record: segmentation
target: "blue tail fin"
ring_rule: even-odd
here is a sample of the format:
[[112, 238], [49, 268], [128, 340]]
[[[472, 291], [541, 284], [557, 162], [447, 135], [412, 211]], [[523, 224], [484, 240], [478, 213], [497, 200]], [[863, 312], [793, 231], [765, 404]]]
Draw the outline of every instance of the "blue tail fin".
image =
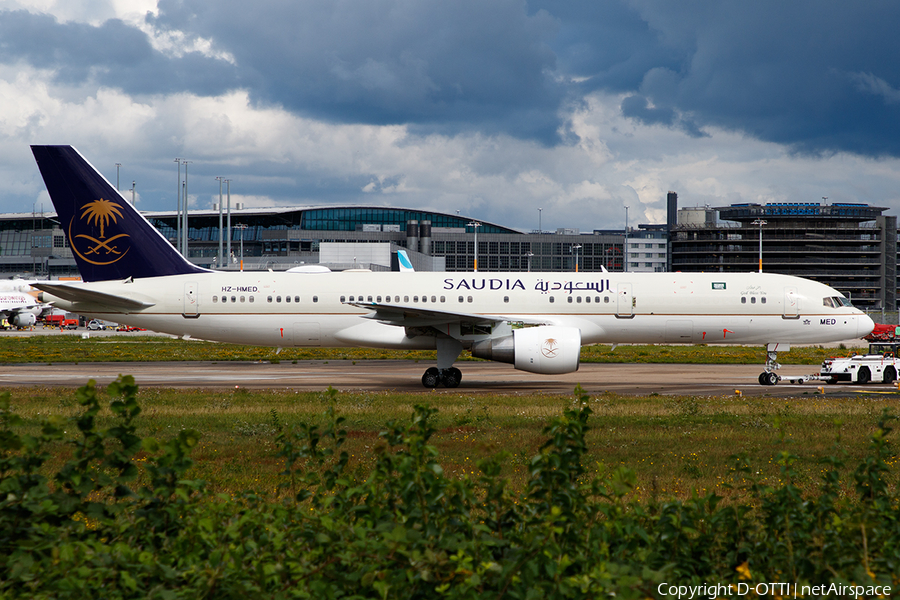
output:
[[119, 280], [130, 277], [139, 278], [206, 272], [186, 260], [114, 187], [71, 146], [32, 146], [33, 153], [59, 218], [61, 228], [65, 230], [83, 281]]

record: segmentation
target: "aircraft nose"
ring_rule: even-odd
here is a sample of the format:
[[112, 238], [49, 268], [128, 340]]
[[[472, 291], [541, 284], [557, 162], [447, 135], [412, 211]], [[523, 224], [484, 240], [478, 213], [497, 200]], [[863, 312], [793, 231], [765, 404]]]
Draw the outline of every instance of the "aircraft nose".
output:
[[875, 325], [873, 320], [867, 315], [863, 314], [858, 317], [858, 338], [863, 338], [864, 337], [873, 331]]

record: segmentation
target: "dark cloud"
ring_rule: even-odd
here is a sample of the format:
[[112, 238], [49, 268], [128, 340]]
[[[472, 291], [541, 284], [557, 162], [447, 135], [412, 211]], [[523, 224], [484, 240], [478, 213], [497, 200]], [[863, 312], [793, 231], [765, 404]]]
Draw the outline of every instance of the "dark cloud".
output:
[[203, 95], [218, 94], [236, 87], [237, 74], [227, 62], [206, 57], [196, 52], [190, 52], [181, 57], [168, 57], [153, 49], [145, 33], [117, 19], [109, 20], [98, 26], [75, 22], [59, 23], [53, 16], [33, 14], [25, 11], [0, 11], [0, 61], [7, 63], [26, 62], [38, 68], [52, 70], [57, 82], [71, 84], [93, 83], [122, 89], [133, 94], [162, 94], [187, 90]]
[[823, 153], [846, 151], [871, 156], [900, 155], [900, 113], [896, 104], [900, 88], [900, 39], [893, 31], [895, 23], [900, 22], [900, 5], [890, 2], [870, 2], [863, 5], [837, 2], [740, 2], [696, 1], [684, 5], [654, 0], [636, 3], [644, 20], [655, 34], [656, 48], [670, 48], [672, 58], [646, 70], [641, 65], [633, 74], [644, 71], [636, 91], [654, 107], [654, 111], [638, 111], [639, 98], [623, 103], [623, 112], [642, 121], [654, 123], [669, 110], [680, 116], [669, 121], [673, 126], [688, 123], [744, 132], [758, 138], [787, 145], [800, 152]]
[[161, 3], [157, 27], [173, 30], [188, 24], [194, 34], [213, 39], [234, 57], [256, 100], [277, 103], [302, 114], [345, 122], [422, 124], [448, 130], [475, 129], [552, 140], [559, 125], [558, 108], [566, 90], [555, 78], [554, 55], [547, 43], [556, 32], [556, 21], [544, 12], [528, 15], [523, 2], [516, 0], [446, 2], [442, 0], [411, 2], [400, 0], [266, 2], [183, 0]]
[[900, 156], [900, 39], [893, 30], [900, 19], [900, 4], [886, 0], [852, 4], [835, 0], [755, 1], [688, 0], [677, 3], [660, 0], [457, 0], [352, 0], [320, 1], [161, 0], [157, 17], [147, 19], [162, 33], [184, 32], [188, 39], [210, 40], [214, 50], [234, 57], [234, 64], [194, 52], [172, 57], [154, 50], [144, 33], [114, 19], [96, 27], [18, 11], [0, 14], [0, 61], [23, 61], [54, 70], [59, 81], [93, 81], [141, 94], [183, 91], [204, 95], [245, 87], [255, 103], [280, 105], [298, 114], [342, 123], [409, 124], [417, 131], [453, 134], [461, 131], [502, 132], [547, 143], [560, 143], [561, 114], [573, 103], [594, 90], [623, 95], [622, 114], [638, 121], [678, 129], [693, 137], [703, 135], [703, 128], [719, 127], [810, 153], [852, 152], [867, 156]]

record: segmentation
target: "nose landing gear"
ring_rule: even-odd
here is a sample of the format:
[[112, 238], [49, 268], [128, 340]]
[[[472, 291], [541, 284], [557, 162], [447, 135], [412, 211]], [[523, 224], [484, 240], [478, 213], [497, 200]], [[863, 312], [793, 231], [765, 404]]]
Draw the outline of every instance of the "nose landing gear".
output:
[[777, 361], [777, 355], [779, 351], [790, 351], [790, 344], [769, 343], [767, 346], [767, 357], [765, 371], [759, 375], [758, 380], [761, 385], [775, 385], [782, 379], [774, 372], [782, 366]]

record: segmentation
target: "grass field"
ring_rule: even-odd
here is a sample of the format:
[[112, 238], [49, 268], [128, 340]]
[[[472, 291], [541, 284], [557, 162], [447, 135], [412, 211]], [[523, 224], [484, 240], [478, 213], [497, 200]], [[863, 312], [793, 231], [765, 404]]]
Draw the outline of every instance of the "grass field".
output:
[[[638, 496], [689, 496], [692, 492], [730, 494], [725, 485], [744, 485], [730, 476], [731, 455], [746, 453], [763, 482], [777, 482], [779, 470], [775, 457], [784, 449], [801, 456], [797, 466], [810, 490], [817, 484], [821, 459], [834, 452], [837, 438], [851, 465], [863, 454], [868, 437], [884, 407], [900, 414], [900, 396], [887, 394], [838, 399], [815, 396], [794, 399], [725, 397], [638, 397], [607, 395], [591, 396], [590, 473], [623, 465], [638, 472]], [[318, 421], [330, 402], [328, 393], [303, 394], [282, 390], [261, 391], [231, 390], [226, 392], [146, 389], [139, 392], [143, 412], [139, 419], [141, 435], [168, 438], [184, 427], [198, 430], [203, 436], [194, 453], [195, 476], [210, 481], [214, 489], [227, 493], [246, 489], [273, 492], [280, 467], [275, 457], [277, 426]], [[347, 421], [351, 467], [359, 474], [366, 473], [383, 428], [391, 419], [409, 419], [415, 404], [426, 403], [438, 409], [439, 433], [435, 440], [446, 473], [474, 475], [478, 459], [502, 451], [509, 452], [506, 475], [521, 489], [526, 484], [529, 462], [539, 449], [542, 427], [576, 399], [554, 395], [464, 395], [449, 390], [428, 394], [343, 393], [336, 396], [336, 409]], [[274, 349], [150, 337], [33, 336], [0, 338], [0, 362], [55, 362], [208, 360], [212, 361], [398, 358], [428, 360], [434, 353], [354, 349], [286, 349], [276, 356]], [[723, 346], [643, 346], [588, 346], [581, 351], [584, 362], [762, 363], [762, 348]], [[71, 416], [77, 413], [74, 390], [13, 389], [13, 407], [36, 432], [40, 420], [51, 415]], [[830, 348], [797, 348], [780, 356], [807, 365], [850, 350]]]
[[[162, 336], [137, 336], [129, 335], [83, 338], [76, 335], [38, 335], [26, 336], [0, 335], [0, 363], [119, 362], [146, 361], [182, 361], [186, 360], [225, 361], [267, 360], [271, 361], [396, 359], [434, 360], [435, 353], [427, 351], [398, 351], [362, 348], [331, 349], [325, 348], [285, 348], [278, 352], [273, 348], [224, 344], [192, 340], [174, 339]], [[621, 345], [614, 348], [608, 344], [582, 347], [581, 362], [590, 363], [759, 364], [765, 364], [764, 346]], [[817, 364], [826, 358], [861, 350], [863, 346], [861, 341], [858, 348], [795, 347], [789, 352], [779, 354], [779, 361], [785, 364]], [[459, 360], [475, 360], [465, 351]]]
[[[424, 394], [367, 393], [301, 394], [283, 390], [262, 391], [232, 390], [222, 392], [145, 389], [138, 393], [143, 412], [138, 418], [139, 434], [167, 440], [183, 428], [196, 429], [202, 436], [192, 455], [195, 464], [192, 476], [209, 481], [213, 491], [235, 493], [248, 489], [275, 494], [280, 466], [275, 442], [279, 426], [323, 421], [323, 413], [333, 400], [339, 415], [346, 417], [351, 473], [364, 478], [381, 443], [378, 434], [391, 419], [408, 420], [415, 404], [425, 403], [438, 409], [434, 442], [446, 474], [477, 476], [477, 460], [506, 450], [505, 474], [516, 489], [525, 489], [530, 461], [544, 440], [541, 428], [575, 401], [575, 396], [543, 395], [514, 396], [496, 395], [467, 396], [450, 391]], [[636, 471], [638, 484], [635, 494], [638, 499], [679, 497], [715, 492], [728, 497], [750, 482], [731, 474], [732, 455], [745, 453], [755, 470], [758, 483], [777, 484], [780, 470], [776, 457], [784, 450], [800, 456], [795, 466], [802, 489], [815, 490], [823, 473], [822, 458], [845, 452], [848, 465], [857, 465], [884, 407], [900, 414], [900, 395], [883, 395], [838, 399], [814, 396], [794, 399], [723, 397], [635, 397], [604, 394], [587, 399], [592, 412], [587, 465], [589, 475], [595, 475], [622, 465]], [[74, 390], [12, 389], [13, 410], [25, 418], [31, 434], [37, 432], [41, 420], [52, 415], [68, 417], [79, 413]], [[68, 455], [65, 447], [59, 447], [59, 463]]]

